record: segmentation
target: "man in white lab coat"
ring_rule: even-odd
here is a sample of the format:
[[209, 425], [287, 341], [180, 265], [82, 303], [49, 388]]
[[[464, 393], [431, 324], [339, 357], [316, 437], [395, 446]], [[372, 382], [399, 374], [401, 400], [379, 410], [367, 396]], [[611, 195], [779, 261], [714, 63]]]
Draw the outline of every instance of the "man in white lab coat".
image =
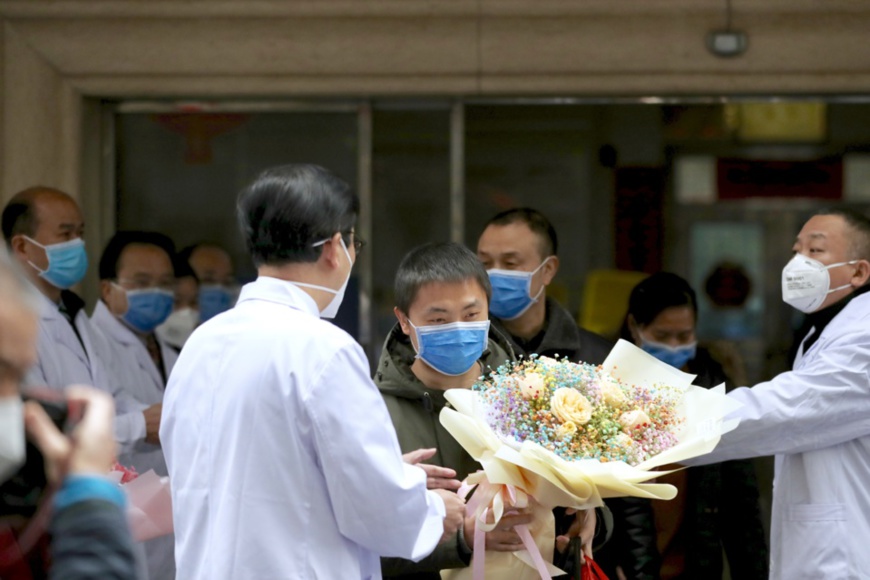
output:
[[112, 381], [105, 366], [107, 344], [101, 333], [94, 329], [84, 309], [84, 301], [69, 289], [81, 281], [87, 272], [88, 261], [82, 237], [84, 224], [78, 204], [67, 194], [51, 188], [39, 186], [24, 190], [13, 196], [3, 210], [2, 219], [3, 234], [11, 255], [18, 260], [31, 283], [38, 289], [43, 298], [37, 347], [38, 359], [25, 378], [25, 385], [45, 385], [58, 390], [72, 384], [92, 385], [114, 395], [116, 407], [115, 432], [121, 451], [126, 450], [144, 440], [157, 442], [161, 405], [142, 405], [131, 398]]
[[809, 315], [810, 330], [803, 338], [792, 370], [753, 387], [736, 389], [729, 395], [745, 405], [733, 415], [741, 420], [736, 430], [724, 436], [714, 452], [691, 464], [715, 462], [757, 456], [776, 455], [771, 538], [771, 578], [778, 580], [833, 578], [840, 580], [866, 578], [870, 575], [870, 395], [870, 219], [843, 209], [821, 211], [804, 224], [793, 246], [794, 256], [783, 269], [782, 288], [785, 302]]
[[455, 532], [463, 522], [464, 504], [454, 493], [443, 490], [427, 491], [424, 471], [403, 463], [388, 412], [369, 375], [369, 367], [361, 348], [349, 335], [320, 317], [332, 318], [340, 305], [361, 242], [354, 231], [359, 201], [345, 183], [324, 169], [313, 165], [290, 165], [266, 170], [238, 196], [238, 220], [260, 278], [243, 288], [237, 306], [202, 324], [186, 343], [168, 383], [161, 437], [172, 483], [178, 577], [190, 580], [381, 578], [378, 555], [420, 559]]
[[[154, 331], [169, 315], [173, 309], [175, 276], [171, 257], [175, 247], [168, 237], [158, 233], [128, 231], [116, 233], [107, 244], [99, 262], [100, 299], [90, 320], [107, 338], [111, 353], [108, 367], [129, 396], [146, 406], [161, 404], [167, 379], [177, 358], [177, 352], [157, 337]], [[171, 580], [175, 578], [174, 552], [174, 536], [170, 534], [145, 542], [149, 580]], [[151, 470], [161, 476], [168, 475], [160, 443], [141, 442], [118, 457], [123, 465], [134, 468], [141, 474]]]

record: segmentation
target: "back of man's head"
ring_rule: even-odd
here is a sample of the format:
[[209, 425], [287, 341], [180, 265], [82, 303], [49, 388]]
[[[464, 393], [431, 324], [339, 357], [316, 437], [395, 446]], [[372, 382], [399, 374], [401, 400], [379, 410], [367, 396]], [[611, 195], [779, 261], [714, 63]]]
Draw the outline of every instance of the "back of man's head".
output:
[[407, 314], [420, 289], [428, 283], [460, 283], [469, 280], [475, 280], [485, 292], [488, 302], [491, 297], [491, 285], [486, 271], [477, 256], [465, 246], [451, 242], [428, 243], [413, 249], [404, 257], [397, 270], [394, 287], [396, 306], [402, 312]]
[[815, 215], [826, 216], [826, 215], [839, 216], [845, 221], [848, 228], [847, 235], [850, 241], [849, 254], [849, 259], [854, 260], [870, 260], [870, 219], [864, 214], [853, 209], [844, 207], [837, 207], [835, 208], [827, 208], [817, 211]]
[[504, 226], [517, 223], [524, 224], [539, 238], [542, 258], [557, 254], [558, 248], [558, 241], [556, 232], [550, 221], [540, 212], [532, 208], [524, 207], [510, 209], [499, 213], [488, 221], [485, 227], [494, 226]]
[[154, 246], [164, 251], [171, 261], [175, 253], [174, 244], [168, 236], [157, 232], [137, 231], [120, 231], [112, 236], [102, 253], [99, 264], [99, 276], [101, 280], [113, 280], [117, 278], [119, 262], [124, 251], [127, 247], [134, 244]]
[[240, 193], [237, 202], [237, 217], [247, 247], [256, 266], [318, 261], [321, 251], [314, 244], [340, 232], [346, 244], [350, 243], [349, 234], [354, 227], [359, 209], [359, 201], [346, 182], [320, 166], [308, 164], [292, 164], [267, 169]]
[[32, 238], [36, 233], [38, 226], [37, 203], [40, 198], [46, 196], [73, 200], [69, 195], [59, 190], [44, 186], [34, 186], [21, 191], [12, 196], [2, 212], [2, 233], [7, 246], [11, 244], [12, 238], [17, 235], [25, 235]]

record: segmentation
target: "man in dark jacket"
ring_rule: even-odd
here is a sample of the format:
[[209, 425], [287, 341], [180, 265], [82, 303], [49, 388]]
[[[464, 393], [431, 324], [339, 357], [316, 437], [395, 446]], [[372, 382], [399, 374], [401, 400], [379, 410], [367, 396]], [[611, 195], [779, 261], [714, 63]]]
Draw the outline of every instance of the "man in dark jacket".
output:
[[[530, 208], [518, 208], [502, 212], [491, 219], [478, 240], [477, 255], [489, 274], [493, 289], [490, 310], [494, 327], [508, 334], [517, 355], [535, 354], [594, 364], [602, 364], [613, 345], [601, 337], [579, 327], [566, 309], [546, 295], [546, 288], [554, 279], [559, 267], [557, 234], [549, 220], [539, 212]], [[652, 580], [658, 578], [659, 562], [652, 509], [648, 500], [637, 498], [618, 498], [605, 501], [614, 518], [613, 540], [596, 553], [595, 558], [609, 577], [616, 578], [616, 565], [620, 566], [628, 580]], [[608, 546], [630, 547], [618, 554], [610, 552]]]
[[[446, 403], [444, 391], [454, 388], [470, 388], [480, 377], [513, 357], [508, 341], [490, 326], [488, 316], [489, 280], [473, 253], [459, 244], [439, 243], [424, 245], [410, 252], [403, 260], [396, 274], [395, 291], [397, 323], [387, 338], [374, 379], [384, 398], [404, 454], [422, 448], [436, 448], [432, 463], [454, 469], [460, 480], [481, 468], [443, 427], [439, 420], [439, 413]], [[385, 577], [399, 577], [419, 579], [440, 578], [439, 570], [469, 566], [473, 541], [474, 517], [467, 517], [464, 530], [459, 531], [454, 539], [440, 544], [431, 555], [417, 563], [396, 558], [382, 559], [382, 570]], [[487, 534], [487, 550], [514, 551], [524, 549], [518, 536], [512, 526], [530, 522], [531, 518], [526, 512], [503, 517], [497, 529]]]

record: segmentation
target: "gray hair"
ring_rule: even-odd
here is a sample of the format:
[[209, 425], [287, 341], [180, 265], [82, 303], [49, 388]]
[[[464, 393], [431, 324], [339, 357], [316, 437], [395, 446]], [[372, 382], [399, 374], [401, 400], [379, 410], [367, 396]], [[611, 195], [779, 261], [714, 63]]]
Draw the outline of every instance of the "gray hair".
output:
[[439, 242], [422, 245], [409, 252], [403, 259], [396, 273], [394, 289], [397, 308], [406, 314], [413, 303], [420, 288], [427, 284], [435, 282], [463, 282], [470, 279], [476, 281], [484, 291], [488, 302], [491, 297], [491, 284], [487, 273], [477, 256], [465, 246], [455, 243]]

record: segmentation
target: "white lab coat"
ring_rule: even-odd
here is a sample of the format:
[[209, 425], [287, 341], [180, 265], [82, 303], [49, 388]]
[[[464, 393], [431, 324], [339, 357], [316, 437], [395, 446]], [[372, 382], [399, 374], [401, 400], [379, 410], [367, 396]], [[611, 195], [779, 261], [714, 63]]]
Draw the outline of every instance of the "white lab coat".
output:
[[768, 382], [732, 391], [729, 395], [745, 405], [733, 415], [741, 419], [737, 429], [725, 435], [713, 453], [700, 459], [704, 463], [756, 456], [776, 455], [771, 534], [771, 578], [777, 580], [870, 578], [870, 297], [870, 292], [856, 297], [826, 326], [816, 342], [796, 360], [793, 371], [783, 373]]
[[[141, 339], [131, 330], [112, 314], [103, 302], [99, 301], [91, 317], [92, 324], [101, 331], [108, 341], [111, 354], [111, 361], [108, 365], [111, 374], [126, 393], [146, 408], [162, 402], [165, 388], [162, 376]], [[143, 439], [121, 456], [120, 463], [133, 467], [141, 474], [152, 468], [158, 475], [165, 476], [167, 472], [161, 446], [148, 443]], [[177, 359], [177, 352], [158, 338], [166, 372], [168, 377]]]
[[[162, 401], [165, 388], [162, 376], [141, 339], [108, 310], [106, 304], [99, 300], [91, 318], [92, 323], [101, 331], [108, 341], [111, 353], [110, 371], [125, 392], [147, 408]], [[174, 534], [167, 534], [144, 543], [149, 580], [173, 580], [176, 576], [174, 557]], [[122, 465], [133, 467], [141, 474], [153, 469], [160, 476], [168, 475], [161, 446], [147, 443], [144, 439], [118, 457]], [[158, 338], [165, 369], [168, 376], [177, 359], [177, 352]]]
[[433, 550], [441, 535], [444, 504], [433, 492], [426, 491], [423, 470], [402, 463], [398, 442], [383, 400], [369, 376], [369, 368], [362, 349], [346, 332], [319, 318], [316, 302], [296, 286], [274, 278], [262, 277], [243, 288], [237, 306], [199, 326], [185, 345], [168, 383], [160, 433], [172, 483], [178, 577], [187, 580], [354, 579], [380, 578], [379, 554], [418, 560]]
[[127, 395], [113, 379], [112, 374], [107, 371], [105, 361], [109, 360], [109, 347], [106, 338], [91, 323], [83, 309], [79, 311], [74, 319], [81, 341], [55, 303], [41, 293], [41, 306], [37, 344], [37, 362], [29, 370], [25, 377], [24, 384], [30, 386], [45, 386], [60, 390], [75, 384], [91, 385], [113, 395], [116, 407], [115, 432], [120, 452], [131, 448], [145, 437], [144, 417], [141, 412], [145, 407]]

